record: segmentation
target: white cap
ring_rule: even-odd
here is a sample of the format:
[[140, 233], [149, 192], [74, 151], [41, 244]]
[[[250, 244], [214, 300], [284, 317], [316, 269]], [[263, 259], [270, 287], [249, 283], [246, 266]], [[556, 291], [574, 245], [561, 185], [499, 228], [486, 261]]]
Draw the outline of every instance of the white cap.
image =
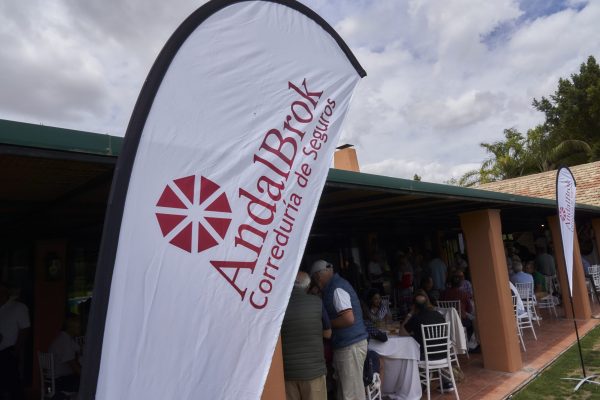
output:
[[332, 264], [324, 260], [321, 259], [316, 261], [312, 264], [310, 271], [311, 278], [314, 274], [327, 268], [332, 268], [333, 266]]

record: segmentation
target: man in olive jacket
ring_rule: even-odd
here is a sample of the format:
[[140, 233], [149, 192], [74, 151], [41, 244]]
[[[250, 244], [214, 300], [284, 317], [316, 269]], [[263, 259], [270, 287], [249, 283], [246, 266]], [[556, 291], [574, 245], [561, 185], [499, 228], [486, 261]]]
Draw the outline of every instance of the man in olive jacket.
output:
[[331, 331], [328, 321], [323, 321], [323, 306], [320, 298], [316, 296], [307, 294], [307, 290], [310, 283], [310, 278], [307, 273], [300, 271], [297, 276], [292, 293], [284, 318], [281, 330], [286, 396], [288, 400], [327, 400], [326, 378], [326, 367], [323, 349], [323, 337], [331, 337]]

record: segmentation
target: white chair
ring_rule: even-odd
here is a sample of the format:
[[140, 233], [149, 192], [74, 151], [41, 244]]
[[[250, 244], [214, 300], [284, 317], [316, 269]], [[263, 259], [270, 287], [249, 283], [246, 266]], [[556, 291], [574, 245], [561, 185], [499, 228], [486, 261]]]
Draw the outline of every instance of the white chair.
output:
[[[448, 309], [453, 308], [457, 311], [460, 320], [462, 319], [461, 312], [461, 308], [460, 300], [448, 300], [444, 301], [439, 299], [437, 302], [438, 308]], [[458, 360], [457, 353], [456, 345], [451, 339], [451, 361], [456, 363], [457, 368], [461, 368]], [[464, 354], [469, 358], [469, 354], [468, 351]], [[465, 333], [465, 337], [467, 337], [466, 328], [464, 328]]]
[[457, 311], [460, 318], [462, 319], [461, 307], [460, 300], [448, 300], [444, 301], [442, 300], [438, 300], [436, 305], [440, 308], [455, 308]]
[[594, 293], [593, 282], [593, 276], [588, 277], [590, 278], [586, 277], [586, 279], [585, 279], [587, 291], [590, 298], [590, 304], [593, 304], [595, 300], [597, 303], [598, 301]]
[[538, 309], [551, 309], [550, 313], [551, 315], [553, 310], [553, 312], [555, 317], [557, 317], [557, 313], [555, 305], [555, 301], [554, 297], [550, 294], [548, 294], [548, 295], [538, 300], [537, 301], [537, 305]]
[[599, 266], [595, 265], [590, 267], [589, 271], [592, 278], [592, 281], [595, 287], [596, 291], [600, 291], [600, 270]]
[[512, 301], [514, 314], [517, 327], [517, 334], [519, 338], [519, 340], [522, 346], [524, 351], [526, 351], [526, 350], [522, 334], [522, 330], [519, 324], [518, 318], [517, 316], [519, 312], [517, 304], [517, 297], [516, 295], [512, 295]]
[[550, 278], [551, 285], [549, 287], [547, 284], [547, 288], [551, 287], [552, 289], [552, 291], [549, 290], [551, 294], [555, 294], [556, 293], [557, 295], [562, 292], [561, 291], [560, 283], [557, 276], [556, 275], [552, 275]]
[[[38, 352], [38, 361], [40, 370], [41, 386], [41, 400], [54, 398], [56, 394], [55, 377], [55, 371], [54, 358], [52, 353], [48, 353]], [[72, 392], [60, 391], [61, 394], [69, 398], [75, 398], [77, 394], [76, 392]]]
[[532, 323], [531, 318], [529, 314], [526, 310], [519, 310], [518, 303], [518, 298], [515, 294], [512, 297], [513, 308], [517, 326], [517, 332], [524, 351], [526, 351], [522, 333], [524, 329], [531, 329], [534, 336], [535, 340], [537, 340], [534, 327]]
[[51, 353], [46, 353], [38, 352], [38, 359], [40, 371], [41, 383], [41, 400], [52, 398], [56, 394], [55, 387], [54, 365], [53, 354]]
[[539, 327], [541, 318], [538, 315], [535, 307], [537, 302], [534, 291], [534, 282], [528, 283], [515, 283], [515, 285], [527, 312], [528, 312], [532, 320], [535, 320]]
[[454, 377], [451, 361], [450, 348], [449, 322], [439, 324], [422, 325], [421, 329], [423, 341], [423, 350], [425, 359], [419, 362], [420, 375], [422, 384], [426, 385], [427, 391], [427, 399], [431, 400], [430, 386], [433, 372], [438, 374], [440, 389], [443, 395], [444, 391], [442, 377], [452, 382], [454, 392], [457, 400], [459, 398], [458, 391]]
[[382, 400], [381, 387], [381, 379], [379, 373], [375, 372], [373, 375], [373, 379], [372, 381], [365, 389], [367, 400]]
[[555, 317], [557, 317], [555, 298], [552, 293], [555, 291], [555, 286], [554, 281], [555, 277], [550, 276], [546, 276], [546, 290], [548, 293], [548, 295], [540, 299], [537, 299], [537, 303], [538, 309], [551, 309], [550, 314], [553, 311]]

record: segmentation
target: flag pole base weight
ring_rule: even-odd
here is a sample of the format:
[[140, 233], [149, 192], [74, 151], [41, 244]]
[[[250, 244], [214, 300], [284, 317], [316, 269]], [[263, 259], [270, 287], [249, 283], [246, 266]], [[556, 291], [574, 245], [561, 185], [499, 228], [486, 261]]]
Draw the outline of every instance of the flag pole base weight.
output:
[[573, 391], [576, 392], [584, 383], [588, 383], [600, 385], [600, 382], [593, 381], [592, 379], [596, 378], [599, 375], [592, 375], [587, 377], [581, 378], [560, 378], [563, 380], [572, 380], [580, 382], [575, 386], [575, 387]]

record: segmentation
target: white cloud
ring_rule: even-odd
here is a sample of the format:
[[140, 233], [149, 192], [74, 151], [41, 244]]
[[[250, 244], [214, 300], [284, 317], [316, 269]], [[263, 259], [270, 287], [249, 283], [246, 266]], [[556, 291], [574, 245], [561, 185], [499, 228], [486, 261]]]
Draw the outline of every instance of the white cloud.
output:
[[[349, 113], [342, 140], [356, 145], [361, 163], [372, 170], [391, 175], [419, 173], [425, 179], [444, 181], [465, 165], [474, 165], [486, 158], [479, 142], [500, 140], [504, 128], [514, 127], [524, 131], [542, 121], [543, 116], [531, 107], [531, 99], [553, 94], [559, 77], [569, 77], [591, 53], [600, 59], [600, 37], [597, 26], [600, 19], [600, 2], [573, 1], [574, 9], [564, 9], [564, 2], [544, 3], [544, 12], [536, 13], [527, 2], [527, 16], [516, 0], [496, 0], [492, 2], [474, 2], [470, 0], [305, 0], [306, 4], [325, 17], [342, 35], [368, 73], [359, 86]], [[0, 1], [0, 117], [90, 131], [122, 135], [144, 80], [157, 54], [173, 31], [203, 1], [183, 0], [108, 0], [101, 2], [70, 0]]]
[[362, 172], [408, 179], [413, 179], [415, 174], [419, 175], [423, 181], [443, 183], [452, 178], [458, 179], [466, 172], [477, 168], [480, 164], [466, 164], [450, 165], [437, 162], [423, 162], [411, 160], [387, 159], [376, 163], [365, 165], [360, 168]]

